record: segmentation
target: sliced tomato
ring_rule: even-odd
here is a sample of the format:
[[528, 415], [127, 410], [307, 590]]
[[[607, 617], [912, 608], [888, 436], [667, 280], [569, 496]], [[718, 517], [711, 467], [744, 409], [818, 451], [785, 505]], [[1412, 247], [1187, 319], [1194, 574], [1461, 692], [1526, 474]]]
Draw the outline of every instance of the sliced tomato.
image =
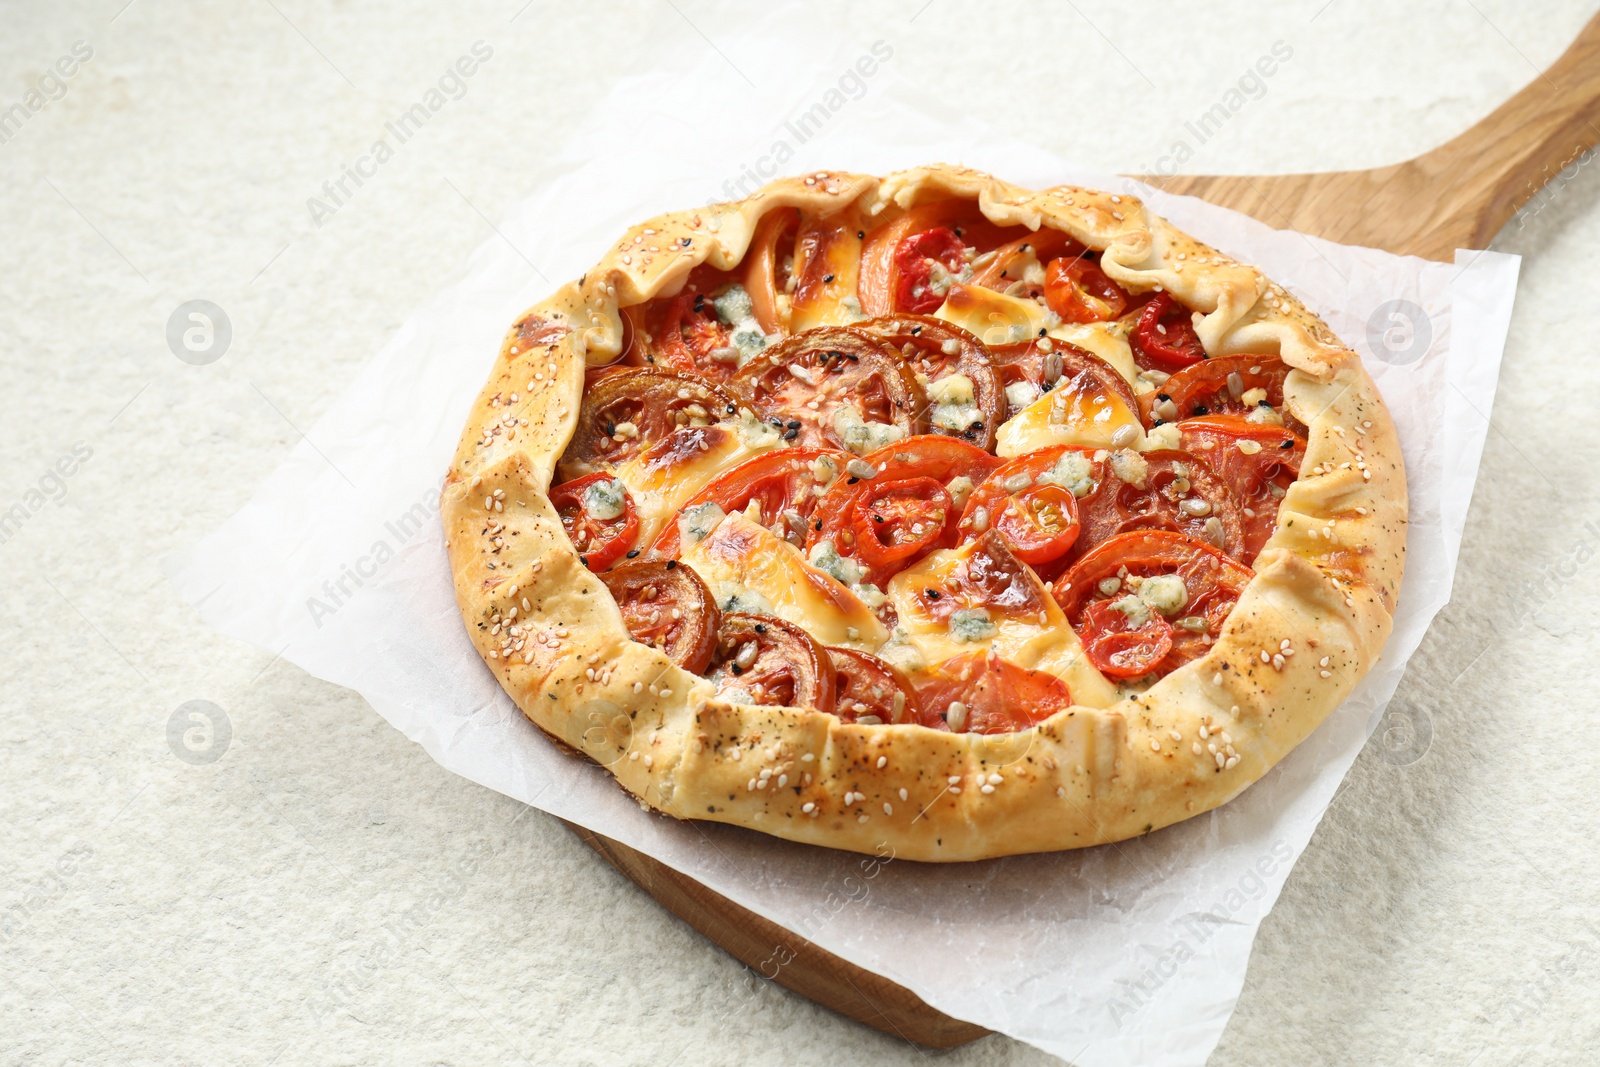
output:
[[[1015, 237], [1015, 228], [999, 228], [984, 217], [975, 201], [951, 199], [920, 204], [874, 229], [868, 234], [862, 247], [858, 292], [863, 311], [870, 317], [912, 310], [897, 304], [901, 290], [898, 259], [903, 243], [909, 237], [940, 228], [946, 229], [966, 247], [973, 247], [979, 252], [994, 248]], [[936, 302], [929, 311], [939, 306]]]
[[607, 372], [596, 377], [584, 391], [573, 436], [559, 463], [562, 477], [571, 477], [622, 464], [679, 431], [707, 426], [735, 416], [734, 398], [713, 383], [690, 373], [674, 373], [654, 368], [606, 368]]
[[940, 227], [903, 238], [896, 247], [894, 258], [896, 271], [895, 310], [908, 313], [923, 314], [936, 310], [943, 303], [946, 287], [935, 286], [935, 271], [946, 277], [959, 273], [965, 263], [965, 246], [950, 228]]
[[926, 392], [928, 386], [958, 373], [970, 381], [974, 395], [975, 421], [964, 416], [954, 421], [941, 416], [938, 408], [930, 408], [928, 432], [959, 437], [987, 451], [993, 449], [998, 428], [1007, 416], [1007, 404], [999, 372], [990, 349], [967, 331], [938, 319], [922, 315], [896, 315], [873, 318], [855, 327], [895, 346]]
[[895, 724], [918, 722], [921, 716], [920, 702], [914, 687], [900, 670], [875, 656], [851, 649], [829, 647], [827, 650], [836, 673], [834, 714], [847, 723], [875, 723]]
[[[1122, 450], [1103, 461], [1094, 461], [1095, 489], [1078, 501], [1081, 530], [1068, 558], [1071, 563], [1118, 534], [1139, 530], [1164, 530], [1176, 532], [1213, 546], [1237, 559], [1244, 549], [1242, 510], [1225, 483], [1201, 457], [1181, 450], [1160, 450], [1138, 453]], [[1114, 472], [1119, 468], [1133, 480], [1127, 481]]]
[[1135, 361], [1140, 367], [1173, 373], [1208, 358], [1193, 324], [1191, 310], [1164, 291], [1147, 304], [1129, 338]]
[[[556, 507], [567, 535], [587, 567], [594, 572], [603, 571], [630, 549], [637, 537], [640, 523], [631, 498], [624, 486], [605, 472], [597, 472], [550, 489], [550, 502]], [[608, 509], [602, 501], [603, 497], [620, 497], [621, 514], [599, 517], [594, 513], [596, 508]]]
[[[1112, 677], [1133, 677], [1153, 671], [1162, 675], [1208, 652], [1254, 572], [1208, 545], [1168, 530], [1125, 533], [1103, 543], [1076, 563], [1053, 587], [1055, 598], [1098, 669]], [[1164, 611], [1145, 603], [1134, 588], [1157, 576], [1181, 580], [1183, 601]], [[1128, 597], [1141, 600], [1150, 618], [1144, 625], [1136, 607], [1131, 613], [1112, 606]], [[1154, 654], [1164, 632], [1168, 648], [1158, 656]], [[1166, 598], [1150, 598], [1167, 607]]]
[[806, 544], [807, 550], [824, 541], [831, 542], [839, 555], [852, 558], [868, 570], [862, 581], [880, 584], [892, 574], [915, 561], [916, 554], [884, 567], [871, 567], [858, 555], [854, 525], [857, 500], [870, 492], [874, 482], [929, 478], [945, 488], [953, 501], [942, 536], [932, 547], [948, 547], [956, 544], [957, 498], [965, 500], [966, 488], [955, 481], [962, 477], [975, 484], [1001, 463], [999, 459], [958, 439], [933, 435], [922, 435], [891, 444], [860, 458], [858, 470], [868, 466], [879, 473], [867, 480], [851, 473], [835, 481], [818, 504]]
[[790, 337], [750, 360], [739, 372], [732, 385], [762, 417], [781, 427], [785, 440], [800, 446], [829, 447], [864, 452], [875, 425], [893, 427], [904, 437], [920, 433], [924, 424], [925, 397], [912, 372], [891, 346], [857, 329], [842, 327], [820, 327]]
[[1131, 296], [1100, 269], [1097, 259], [1085, 255], [1071, 258], [1062, 257], [1051, 261], [1046, 269], [1044, 292], [1047, 306], [1064, 320], [1076, 323], [1111, 321], [1122, 316], [1131, 302]]
[[1066, 234], [1048, 227], [1035, 232], [1029, 232], [993, 250], [993, 254], [979, 266], [976, 262], [974, 272], [968, 283], [1013, 295], [1035, 297], [1045, 291], [1038, 275], [1030, 280], [1027, 276], [1029, 266], [1037, 262], [1042, 272], [1044, 264], [1070, 250], [1081, 251], [1081, 247]]
[[1094, 667], [1107, 677], [1123, 679], [1141, 676], [1151, 672], [1172, 649], [1173, 627], [1161, 614], [1144, 609], [1143, 622], [1139, 621], [1107, 600], [1092, 602], [1086, 611], [1079, 634], [1086, 656]]
[[799, 221], [799, 211], [793, 208], [780, 208], [763, 216], [757, 225], [743, 263], [743, 285], [751, 299], [754, 317], [764, 332], [771, 335], [786, 333], [787, 319], [784, 308], [794, 265], [795, 232]]
[[1071, 490], [1047, 479], [1058, 459], [1069, 450], [1064, 446], [1052, 446], [1019, 456], [996, 469], [969, 497], [958, 527], [963, 539], [971, 540], [992, 529], [1000, 535], [1017, 558], [1036, 567], [1064, 557], [1078, 537], [1080, 526], [1077, 501]]
[[1229, 487], [1243, 514], [1243, 545], [1239, 560], [1250, 565], [1276, 528], [1279, 507], [1285, 491], [1295, 481], [1304, 460], [1306, 443], [1299, 435], [1283, 427], [1251, 423], [1235, 415], [1207, 415], [1178, 422], [1182, 449], [1202, 457]]
[[[1153, 410], [1154, 416], [1171, 421], [1214, 414], [1242, 416], [1263, 425], [1285, 425], [1303, 438], [1307, 428], [1287, 411], [1284, 398], [1284, 384], [1290, 369], [1280, 358], [1270, 356], [1233, 355], [1216, 357], [1191, 366], [1172, 376], [1163, 386]], [[1252, 402], [1245, 399], [1256, 388], [1266, 395]]]
[[1029, 729], [1073, 705], [1067, 683], [1046, 672], [1023, 668], [988, 652], [972, 652], [937, 664], [918, 680], [917, 689], [921, 702], [920, 724], [936, 730], [990, 734], [1009, 733]]
[[662, 651], [668, 658], [691, 673], [700, 674], [709, 666], [716, 648], [721, 613], [704, 582], [692, 568], [669, 561], [634, 559], [607, 570], [600, 577], [617, 603], [625, 625], [633, 639]]
[[932, 549], [944, 539], [947, 524], [955, 510], [948, 490], [937, 480], [925, 477], [888, 481], [874, 479], [868, 483], [866, 491], [855, 498], [852, 510], [851, 525], [857, 558], [874, 569], [887, 568]]
[[[805, 542], [808, 523], [820, 500], [820, 492], [830, 486], [852, 457], [836, 450], [817, 448], [786, 448], [764, 453], [718, 474], [680, 508], [681, 512], [712, 502], [726, 513], [743, 512], [749, 515], [752, 504], [759, 510], [759, 524], [797, 545]], [[681, 551], [678, 522], [667, 523], [652, 546], [652, 554], [675, 558]]]
[[742, 703], [816, 709], [826, 715], [835, 712], [836, 671], [825, 647], [802, 628], [770, 615], [730, 613], [723, 615], [714, 667], [706, 676], [722, 698]]

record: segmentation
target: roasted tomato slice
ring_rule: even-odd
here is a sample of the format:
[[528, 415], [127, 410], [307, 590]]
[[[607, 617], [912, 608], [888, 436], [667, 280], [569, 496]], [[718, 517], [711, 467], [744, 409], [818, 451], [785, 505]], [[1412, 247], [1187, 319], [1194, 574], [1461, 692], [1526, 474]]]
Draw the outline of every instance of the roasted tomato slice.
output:
[[[901, 293], [918, 287], [902, 285], [902, 260], [915, 260], [920, 250], [943, 251], [948, 257], [942, 260], [931, 254], [920, 257], [937, 259], [942, 271], [950, 272], [954, 261], [952, 237], [962, 246], [961, 262], [952, 269], [959, 270], [965, 265], [965, 248], [974, 248], [980, 252], [1002, 244], [1016, 236], [1014, 228], [999, 228], [985, 218], [975, 201], [949, 200], [920, 204], [869, 233], [862, 247], [858, 292], [863, 311], [872, 316], [919, 310], [936, 310], [944, 298], [927, 285], [921, 300], [932, 304], [918, 309], [900, 304]], [[908, 245], [907, 241], [928, 232], [943, 229], [950, 235]], [[930, 281], [934, 268], [923, 262]]]
[[[964, 539], [973, 539], [992, 529], [999, 535], [1018, 559], [1036, 567], [1063, 558], [1079, 536], [1080, 522], [1073, 480], [1058, 476], [1053, 470], [1060, 457], [1069, 450], [1064, 446], [1054, 446], [1024, 454], [996, 469], [970, 496], [958, 527]], [[1085, 482], [1077, 482], [1078, 489], [1088, 488]]]
[[1068, 621], [1078, 633], [1093, 664], [1108, 676], [1123, 678], [1154, 672], [1163, 674], [1205, 654], [1217, 637], [1253, 572], [1205, 544], [1169, 531], [1132, 532], [1110, 539], [1082, 558], [1054, 585], [1053, 592]]
[[1140, 408], [1128, 381], [1106, 361], [1080, 348], [1052, 338], [1046, 337], [1023, 343], [997, 347], [994, 352], [1003, 383], [1008, 387], [1023, 382], [1033, 388], [1021, 390], [1029, 403], [1047, 391], [1064, 388], [1074, 396], [1089, 397], [1103, 393], [1113, 394], [1125, 404], [1130, 412], [1138, 412]]
[[898, 669], [875, 656], [850, 649], [829, 647], [827, 651], [836, 670], [835, 713], [845, 723], [879, 724], [918, 722], [920, 718], [920, 702], [912, 685]]
[[[960, 509], [972, 487], [1002, 462], [997, 458], [958, 439], [925, 434], [897, 442], [848, 464], [844, 475], [834, 482], [817, 506], [806, 543], [808, 550], [827, 540], [839, 555], [853, 558], [868, 571], [861, 580], [880, 584], [898, 570], [911, 564], [923, 550], [887, 566], [872, 567], [858, 554], [854, 524], [857, 501], [870, 493], [875, 483], [927, 478], [946, 489], [951, 503], [942, 537], [928, 547], [952, 547], [956, 540], [956, 525]], [[863, 478], [849, 471], [877, 471], [871, 478]]]
[[1046, 268], [1044, 291], [1047, 306], [1064, 320], [1076, 323], [1102, 322], [1117, 319], [1125, 313], [1131, 301], [1130, 295], [1100, 269], [1097, 258], [1086, 256], [1054, 259]]
[[1045, 263], [1069, 250], [1083, 250], [1069, 236], [1057, 230], [1043, 228], [1035, 232], [1028, 232], [975, 259], [973, 275], [968, 283], [1017, 296], [1036, 297], [1045, 291]]
[[[806, 541], [810, 521], [823, 492], [831, 485], [852, 457], [836, 450], [813, 448], [790, 448], [766, 452], [718, 474], [678, 510], [681, 517], [713, 504], [723, 515], [739, 511], [798, 546]], [[652, 546], [653, 554], [674, 558], [681, 552], [680, 523], [675, 520], [664, 527]], [[750, 511], [755, 506], [760, 517]], [[721, 517], [712, 511], [711, 518]]]
[[955, 510], [948, 489], [934, 478], [920, 477], [888, 481], [874, 479], [867, 484], [866, 492], [856, 496], [852, 508], [851, 523], [856, 557], [873, 569], [888, 568], [932, 549], [944, 540], [947, 525]]
[[715, 650], [721, 615], [705, 583], [692, 568], [669, 561], [637, 559], [622, 563], [600, 575], [616, 602], [632, 639], [661, 650], [669, 659], [692, 673], [701, 674], [709, 667]]
[[959, 274], [965, 263], [965, 246], [951, 229], [940, 227], [908, 236], [898, 243], [894, 253], [895, 277], [895, 310], [915, 314], [924, 314], [937, 310], [943, 302], [951, 279]]
[[828, 715], [835, 711], [836, 671], [826, 648], [802, 628], [770, 615], [729, 613], [722, 616], [714, 665], [706, 676], [715, 686], [718, 697], [731, 702], [815, 709]]
[[1284, 383], [1290, 368], [1277, 357], [1249, 355], [1217, 356], [1189, 367], [1167, 379], [1151, 410], [1155, 418], [1174, 421], [1213, 414], [1239, 415], [1256, 425], [1285, 425], [1303, 438], [1307, 428], [1287, 411], [1284, 399]]
[[973, 652], [937, 664], [918, 680], [917, 688], [921, 703], [921, 724], [937, 730], [991, 734], [1015, 732], [1030, 729], [1073, 704], [1067, 684], [1054, 675], [1018, 666], [987, 652]]
[[1192, 323], [1192, 312], [1168, 293], [1162, 292], [1149, 302], [1140, 316], [1129, 338], [1135, 361], [1140, 367], [1173, 373], [1208, 358]]
[[638, 533], [640, 523], [631, 498], [623, 484], [605, 472], [597, 472], [552, 488], [550, 492], [551, 503], [556, 507], [567, 535], [590, 571], [603, 571], [632, 547]]
[[1233, 415], [1209, 415], [1178, 422], [1182, 449], [1202, 457], [1229, 487], [1243, 514], [1243, 548], [1239, 558], [1249, 565], [1276, 529], [1279, 506], [1286, 490], [1296, 479], [1305, 457], [1306, 441], [1286, 428], [1252, 423]]
[[596, 376], [584, 391], [572, 439], [559, 463], [560, 477], [569, 478], [620, 465], [679, 430], [705, 426], [734, 416], [733, 397], [714, 384], [691, 374], [676, 374], [652, 368], [608, 368], [606, 373]]
[[1007, 403], [998, 369], [990, 349], [967, 331], [938, 319], [920, 315], [883, 316], [859, 324], [855, 327], [896, 346], [930, 399], [928, 432], [959, 437], [985, 450], [993, 450], [997, 431], [1007, 414]]
[[761, 417], [782, 426], [785, 440], [800, 446], [833, 447], [863, 454], [881, 443], [921, 432], [925, 402], [921, 388], [895, 349], [857, 329], [838, 327], [819, 327], [786, 339], [748, 362], [732, 383]]
[[1168, 530], [1182, 533], [1238, 558], [1244, 547], [1241, 509], [1226, 485], [1202, 459], [1181, 450], [1160, 450], [1141, 453], [1118, 449], [1099, 462], [1086, 452], [1092, 466], [1093, 490], [1078, 499], [1081, 530], [1067, 559], [1071, 563], [1115, 535], [1135, 530]]
[[746, 253], [743, 266], [743, 284], [751, 300], [753, 317], [768, 335], [786, 333], [788, 293], [793, 276], [795, 233], [799, 220], [799, 211], [792, 207], [768, 212], [759, 222]]

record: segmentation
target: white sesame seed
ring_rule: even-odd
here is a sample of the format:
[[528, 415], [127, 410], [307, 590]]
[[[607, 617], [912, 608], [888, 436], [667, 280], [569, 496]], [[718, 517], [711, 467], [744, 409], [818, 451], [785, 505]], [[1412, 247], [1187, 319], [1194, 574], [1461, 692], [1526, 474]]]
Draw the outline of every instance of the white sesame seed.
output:
[[995, 793], [995, 786], [985, 783], [980, 788], [981, 793], [988, 795]]
[[815, 811], [816, 806], [814, 802], [810, 802], [808, 801], [802, 805], [802, 811], [809, 814]]
[[1332, 672], [1328, 670], [1324, 669], [1319, 671], [1319, 676], [1325, 679], [1331, 677]]
[[862, 814], [858, 816], [857, 822], [863, 824], [869, 821], [869, 816], [865, 814]]
[[908, 801], [908, 790], [902, 787], [899, 791], [899, 796], [902, 801]]
[[801, 762], [812, 762], [815, 758], [814, 754], [808, 752], [800, 756]]
[[875, 765], [880, 769], [885, 767], [888, 761], [886, 756], [880, 756]]
[[1161, 751], [1161, 745], [1159, 740], [1152, 738], [1150, 741], [1150, 746], [1152, 751], [1159, 752]]
[[1262, 663], [1271, 663], [1271, 654], [1266, 650], [1264, 649], [1260, 651], [1260, 658]]
[[1169, 735], [1174, 741], [1181, 742], [1182, 736], [1178, 730], [1174, 729], [1169, 731]]
[[893, 816], [893, 806], [888, 802], [884, 802], [882, 806], [884, 814]]

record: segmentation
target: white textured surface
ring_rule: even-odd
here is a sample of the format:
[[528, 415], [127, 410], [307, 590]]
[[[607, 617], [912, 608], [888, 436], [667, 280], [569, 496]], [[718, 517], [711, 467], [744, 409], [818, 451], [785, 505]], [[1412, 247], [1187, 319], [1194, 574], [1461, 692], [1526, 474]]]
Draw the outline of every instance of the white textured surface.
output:
[[[512, 4], [440, 12], [289, 4], [177, 8], [141, 0], [108, 24], [119, 4], [12, 13], [0, 44], [0, 110], [82, 37], [96, 56], [0, 153], [7, 226], [0, 291], [5, 387], [0, 393], [0, 511], [82, 439], [94, 455], [0, 550], [5, 587], [0, 854], [0, 1060], [368, 1063], [920, 1061], [920, 1054], [758, 981], [657, 908], [544, 817], [446, 773], [351, 695], [209, 633], [171, 596], [156, 561], [232, 513], [404, 315], [489, 231], [483, 219], [548, 175], [549, 148], [573, 128], [565, 109], [594, 95], [642, 49], [708, 47], [669, 5], [628, 6], [603, 15]], [[1582, 912], [1595, 880], [1593, 669], [1582, 662], [1597, 635], [1581, 591], [1600, 541], [1592, 436], [1563, 429], [1593, 405], [1599, 177], [1586, 169], [1509, 229], [1496, 246], [1525, 255], [1516, 317], [1455, 592], [1399, 693], [1433, 729], [1432, 749], [1410, 766], [1364, 754], [1263, 929], [1241, 1005], [1213, 1063], [1585, 1063], [1600, 1034], [1583, 1008], [1600, 994], [1600, 942]], [[1534, 24], [1510, 5], [1406, 12], [1343, 2], [1278, 11], [1257, 30], [1242, 8], [1227, 16], [1006, 9], [980, 38], [952, 4], [916, 2], [867, 13], [828, 3], [816, 10], [895, 43], [897, 67], [939, 99], [1090, 166], [1132, 170], [1148, 164], [1275, 39], [1292, 43], [1295, 58], [1189, 165], [1194, 170], [1266, 171], [1371, 165], [1412, 155], [1478, 118], [1550, 61], [1590, 12], [1550, 5]], [[326, 226], [313, 229], [304, 202], [480, 37], [496, 58]], [[167, 315], [196, 296], [222, 304], [235, 328], [229, 354], [206, 368], [179, 364], [164, 343]], [[193, 698], [225, 707], [234, 737], [218, 763], [196, 767], [174, 759], [165, 734], [173, 709]], [[975, 1063], [1046, 1062], [1041, 1054], [997, 1037], [936, 1058]], [[1548, 605], [1524, 619], [1516, 599], [1524, 580], [1550, 577]], [[713, 40], [734, 9], [678, 5]], [[685, 123], [693, 135], [722, 136], [708, 115]], [[1106, 146], [1094, 123], [1112, 122], [1120, 142]]]

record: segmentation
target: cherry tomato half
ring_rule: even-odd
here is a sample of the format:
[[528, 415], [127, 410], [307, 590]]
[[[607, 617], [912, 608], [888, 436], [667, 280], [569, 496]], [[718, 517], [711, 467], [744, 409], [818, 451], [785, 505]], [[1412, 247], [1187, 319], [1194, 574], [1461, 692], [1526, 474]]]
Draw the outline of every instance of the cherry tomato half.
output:
[[1045, 478], [1060, 457], [1069, 450], [1064, 446], [1052, 446], [1022, 455], [997, 468], [970, 496], [958, 526], [964, 538], [971, 539], [992, 528], [1000, 535], [1017, 558], [1036, 567], [1064, 557], [1079, 536], [1080, 525], [1077, 501], [1072, 491]]
[[1109, 600], [1097, 600], [1088, 605], [1078, 633], [1086, 656], [1094, 667], [1107, 677], [1121, 679], [1136, 677], [1150, 673], [1172, 649], [1173, 626], [1159, 613], [1144, 607], [1142, 621], [1118, 608]]
[[1206, 353], [1193, 324], [1191, 310], [1163, 291], [1147, 304], [1129, 338], [1136, 364], [1144, 368], [1173, 372], [1206, 359]]
[[558, 512], [567, 535], [590, 571], [603, 571], [630, 549], [638, 533], [640, 523], [631, 498], [623, 484], [604, 472], [598, 472], [552, 488], [549, 495]]
[[1021, 667], [986, 652], [973, 652], [937, 664], [917, 680], [917, 689], [921, 702], [921, 724], [936, 730], [990, 734], [1024, 731], [1071, 706], [1072, 700], [1067, 684], [1054, 675]]

